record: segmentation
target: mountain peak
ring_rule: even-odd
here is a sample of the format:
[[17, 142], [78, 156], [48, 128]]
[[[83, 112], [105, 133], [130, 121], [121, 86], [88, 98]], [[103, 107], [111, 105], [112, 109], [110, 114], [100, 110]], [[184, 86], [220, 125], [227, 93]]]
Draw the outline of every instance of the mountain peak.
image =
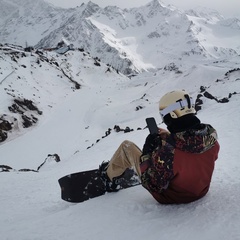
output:
[[[4, 1], [0, 13], [4, 13], [1, 17], [12, 11], [9, 17], [2, 17], [0, 24], [0, 42], [11, 43], [24, 46], [26, 43], [37, 48], [54, 48], [63, 37], [76, 48], [82, 48], [93, 56], [99, 58], [104, 62], [112, 66], [124, 74], [129, 74], [132, 72], [139, 72], [161, 67], [174, 59], [186, 58], [194, 55], [200, 58], [213, 57], [220, 57], [222, 53], [235, 52], [239, 52], [239, 43], [236, 32], [239, 27], [239, 21], [235, 20], [221, 21], [222, 17], [214, 10], [207, 10], [200, 9], [194, 10], [184, 13], [170, 6], [165, 6], [158, 0], [153, 0], [144, 6], [128, 9], [121, 9], [117, 7], [106, 7], [103, 9], [91, 1], [76, 8], [67, 9], [57, 8], [40, 0], [33, 1], [29, 0], [9, 0], [9, 2]], [[208, 33], [216, 33], [217, 38], [221, 32], [221, 41], [215, 41], [215, 37]], [[227, 34], [231, 34], [232, 39], [228, 42]], [[20, 2], [19, 6], [15, 3]], [[159, 63], [158, 59], [162, 59]]]
[[99, 9], [100, 8], [99, 5], [98, 5], [91, 1], [89, 1], [86, 5], [86, 7], [95, 9]]
[[90, 16], [96, 12], [100, 9], [99, 5], [96, 4], [90, 1], [87, 4], [83, 3], [80, 7], [80, 11], [82, 11], [81, 18], [85, 17], [86, 18]]
[[165, 6], [161, 1], [157, 0], [153, 0], [146, 5], [146, 6], [150, 8], [157, 9], [157, 10], [167, 8]]
[[192, 9], [185, 11], [186, 14], [192, 16], [203, 18], [204, 18], [210, 21], [218, 21], [223, 19], [223, 17], [219, 12], [215, 10], [210, 8], [202, 7], [199, 6]]
[[168, 15], [171, 10], [171, 9], [165, 6], [158, 0], [153, 0], [147, 4], [146, 7], [149, 11], [148, 13], [148, 17], [152, 17], [158, 14], [159, 13], [161, 13], [163, 15]]

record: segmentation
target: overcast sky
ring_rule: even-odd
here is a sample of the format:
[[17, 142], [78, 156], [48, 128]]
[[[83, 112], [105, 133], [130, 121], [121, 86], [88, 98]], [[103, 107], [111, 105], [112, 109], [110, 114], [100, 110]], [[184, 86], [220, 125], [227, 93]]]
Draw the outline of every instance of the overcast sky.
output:
[[[226, 17], [230, 17], [235, 16], [240, 17], [240, 0], [226, 0], [228, 1], [222, 0], [164, 0], [163, 3], [167, 5], [168, 4], [172, 4], [181, 9], [187, 9], [192, 8], [196, 6], [201, 6], [211, 8], [216, 10], [221, 14]], [[118, 6], [122, 8], [125, 8], [141, 6], [151, 1], [152, 0], [90, 0], [93, 2], [97, 4], [101, 7], [110, 6], [108, 5], [114, 6]], [[55, 6], [66, 7], [73, 7], [80, 6], [83, 2], [87, 4], [88, 0], [44, 0], [51, 3], [55, 5]]]

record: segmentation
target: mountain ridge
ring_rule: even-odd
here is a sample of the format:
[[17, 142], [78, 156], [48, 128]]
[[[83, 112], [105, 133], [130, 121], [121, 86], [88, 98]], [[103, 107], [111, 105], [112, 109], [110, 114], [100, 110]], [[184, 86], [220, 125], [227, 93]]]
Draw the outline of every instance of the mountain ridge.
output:
[[[195, 11], [182, 12], [170, 6], [166, 6], [157, 0], [154, 0], [147, 4], [138, 8], [122, 9], [115, 7], [109, 7], [101, 8], [93, 2], [89, 2], [76, 8], [64, 9], [55, 7], [41, 0], [36, 1], [22, 0], [18, 8], [14, 5], [17, 1], [11, 0], [8, 2], [2, 0], [3, 8], [8, 11], [10, 5], [14, 6], [12, 13], [9, 18], [2, 18], [0, 22], [0, 42], [5, 42], [22, 45], [32, 45], [38, 48], [48, 48], [56, 46], [63, 36], [66, 39], [76, 47], [83, 48], [93, 56], [99, 58], [104, 62], [111, 65], [126, 75], [163, 67], [172, 59], [184, 59], [190, 55], [195, 54], [204, 59], [212, 59], [226, 57], [226, 54], [236, 55], [239, 54], [239, 45], [236, 38], [240, 35], [240, 24], [238, 19], [232, 20], [226, 20], [214, 10], [204, 11], [202, 9]], [[222, 33], [222, 39], [228, 37], [223, 34], [223, 28], [235, 36], [231, 46], [222, 45], [221, 41], [214, 41], [210, 38], [206, 39], [199, 38], [199, 32], [203, 27], [209, 34], [216, 26]], [[144, 44], [153, 44], [152, 50], [156, 53], [144, 51]], [[191, 27], [197, 25], [198, 31], [190, 31]], [[177, 51], [176, 45], [181, 45], [181, 51]], [[157, 64], [159, 58], [162, 64]]]

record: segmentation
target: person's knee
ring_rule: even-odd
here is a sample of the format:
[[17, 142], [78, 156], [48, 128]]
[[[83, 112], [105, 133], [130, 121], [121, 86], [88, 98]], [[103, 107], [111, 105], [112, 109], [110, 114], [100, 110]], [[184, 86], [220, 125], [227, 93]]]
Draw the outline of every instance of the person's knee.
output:
[[130, 152], [134, 151], [139, 150], [139, 149], [136, 144], [128, 140], [126, 140], [122, 142], [121, 146], [124, 151], [127, 152], [132, 151]]
[[124, 140], [121, 145], [125, 148], [129, 148], [130, 147], [133, 145], [134, 145], [134, 143], [128, 140]]
[[123, 151], [128, 152], [141, 152], [141, 151], [138, 146], [134, 143], [128, 140], [126, 140], [122, 142], [121, 147], [123, 150]]

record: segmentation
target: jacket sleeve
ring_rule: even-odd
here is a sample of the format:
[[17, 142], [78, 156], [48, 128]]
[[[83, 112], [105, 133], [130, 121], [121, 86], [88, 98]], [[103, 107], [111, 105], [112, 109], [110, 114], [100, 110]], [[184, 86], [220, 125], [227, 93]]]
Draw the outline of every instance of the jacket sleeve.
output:
[[173, 177], [173, 165], [174, 151], [174, 147], [166, 141], [162, 140], [160, 145], [152, 154], [144, 155], [141, 158], [140, 168], [142, 173], [141, 177], [142, 185], [150, 192], [155, 192], [160, 193], [167, 189], [170, 181]]

